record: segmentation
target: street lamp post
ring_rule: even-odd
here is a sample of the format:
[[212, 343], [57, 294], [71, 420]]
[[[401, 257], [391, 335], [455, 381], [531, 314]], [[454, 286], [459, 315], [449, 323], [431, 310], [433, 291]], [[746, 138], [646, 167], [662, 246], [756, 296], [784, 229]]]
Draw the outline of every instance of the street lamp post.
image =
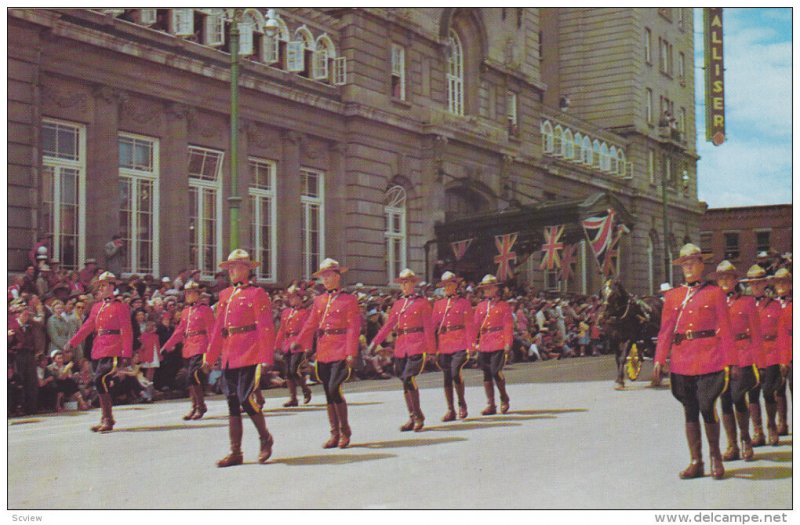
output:
[[663, 252], [664, 260], [665, 282], [671, 282], [670, 275], [671, 267], [671, 263], [669, 255], [668, 222], [668, 207], [667, 184], [667, 175], [666, 170], [662, 170], [662, 193], [663, 215], [662, 219], [663, 225]]
[[241, 9], [235, 9], [231, 21], [229, 39], [231, 64], [230, 68], [231, 74], [230, 99], [231, 106], [230, 111], [230, 151], [231, 193], [228, 198], [230, 213], [230, 252], [239, 247], [239, 212], [242, 199], [239, 194], [238, 183], [238, 94], [239, 72], [239, 29], [238, 24], [242, 14]]

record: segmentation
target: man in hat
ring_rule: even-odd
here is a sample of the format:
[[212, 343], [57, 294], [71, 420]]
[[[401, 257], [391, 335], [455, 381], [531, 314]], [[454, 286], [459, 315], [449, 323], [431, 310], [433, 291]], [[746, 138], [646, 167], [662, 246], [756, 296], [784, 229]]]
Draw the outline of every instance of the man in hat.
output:
[[435, 339], [431, 317], [432, 313], [430, 304], [426, 298], [415, 293], [415, 286], [420, 280], [412, 270], [407, 268], [401, 271], [395, 282], [400, 284], [402, 295], [392, 306], [386, 322], [371, 343], [367, 353], [370, 353], [387, 338], [391, 330], [396, 332], [393, 361], [395, 374], [402, 382], [405, 399], [409, 414], [409, 420], [401, 426], [400, 431], [414, 430], [416, 432], [423, 430], [425, 418], [420, 406], [419, 389], [415, 378], [423, 371], [427, 355], [436, 353]]
[[86, 320], [76, 334], [70, 339], [65, 348], [73, 348], [93, 333], [91, 357], [94, 368], [94, 383], [98, 393], [102, 414], [100, 424], [90, 427], [92, 431], [104, 433], [112, 430], [115, 423], [112, 412], [112, 401], [109, 380], [118, 370], [126, 367], [128, 360], [132, 358], [133, 344], [133, 333], [129, 306], [113, 296], [117, 278], [110, 272], [103, 272], [96, 281], [98, 300], [93, 306]]
[[747, 271], [747, 278], [741, 281], [748, 283], [756, 303], [756, 308], [759, 316], [762, 338], [761, 350], [755, 358], [760, 372], [760, 385], [752, 390], [750, 394], [750, 409], [754, 427], [753, 446], [761, 446], [765, 445], [761, 416], [759, 393], [763, 393], [765, 409], [767, 417], [768, 443], [776, 447], [779, 443], [779, 435], [775, 420], [777, 409], [776, 393], [782, 384], [781, 367], [781, 356], [777, 345], [778, 325], [782, 312], [781, 303], [766, 295], [766, 289], [769, 285], [771, 280], [764, 269], [758, 265], [754, 265]]
[[215, 324], [214, 314], [210, 307], [200, 302], [200, 285], [196, 282], [189, 282], [184, 286], [186, 307], [182, 310], [180, 321], [172, 335], [162, 347], [161, 351], [172, 351], [178, 343], [183, 343], [182, 350], [182, 356], [188, 367], [189, 386], [188, 388], [192, 404], [190, 412], [183, 416], [183, 420], [200, 420], [207, 411], [204, 401], [204, 387], [206, 379], [206, 367], [211, 367], [206, 361], [210, 336]]
[[96, 259], [92, 258], [86, 259], [84, 268], [79, 272], [79, 278], [81, 283], [83, 284], [84, 288], [88, 290], [94, 278], [97, 267]]
[[124, 242], [120, 234], [114, 234], [111, 240], [104, 246], [105, 260], [105, 266], [108, 271], [116, 275], [121, 275], [122, 271], [122, 265], [124, 254]]
[[474, 315], [471, 302], [457, 293], [461, 278], [449, 271], [445, 271], [436, 287], [443, 287], [445, 297], [436, 301], [433, 308], [432, 321], [437, 339], [437, 348], [438, 364], [444, 375], [444, 389], [448, 410], [441, 420], [445, 422], [452, 421], [456, 418], [454, 407], [453, 384], [458, 397], [459, 409], [458, 415], [459, 419], [465, 419], [468, 414], [465, 396], [465, 384], [463, 379], [462, 370], [469, 358], [469, 352], [472, 348], [475, 340]]
[[721, 480], [725, 473], [719, 446], [720, 425], [716, 411], [716, 401], [726, 386], [729, 367], [737, 363], [737, 356], [733, 341], [725, 295], [720, 288], [709, 283], [700, 283], [704, 266], [700, 248], [693, 244], [688, 243], [681, 248], [679, 258], [672, 263], [681, 266], [686, 283], [666, 292], [657, 345], [653, 377], [653, 383], [658, 384], [661, 379], [661, 369], [665, 364], [667, 356], [671, 354], [671, 389], [674, 397], [683, 404], [685, 419], [685, 429], [691, 457], [691, 464], [679, 474], [681, 479], [697, 478], [704, 476], [704, 465], [702, 459], [702, 441], [699, 418], [702, 413], [710, 452], [712, 478]]
[[327, 413], [330, 425], [330, 439], [323, 444], [324, 449], [349, 447], [351, 432], [348, 419], [348, 407], [342, 391], [342, 385], [350, 376], [352, 367], [359, 350], [359, 340], [361, 319], [359, 306], [355, 296], [341, 290], [342, 274], [349, 270], [334, 259], [326, 258], [312, 276], [321, 278], [326, 291], [315, 298], [311, 311], [298, 336], [298, 342], [303, 350], [310, 350], [316, 334], [316, 350], [315, 373], [325, 392], [327, 405]]
[[749, 429], [749, 414], [747, 394], [758, 382], [758, 369], [755, 363], [755, 357], [761, 349], [761, 335], [759, 318], [753, 297], [742, 294], [738, 282], [739, 275], [735, 267], [727, 260], [723, 260], [717, 267], [715, 272], [708, 276], [708, 280], [714, 280], [726, 295], [732, 332], [734, 336], [739, 372], [731, 378], [729, 386], [721, 395], [722, 419], [728, 442], [728, 447], [722, 457], [725, 462], [739, 459], [740, 451], [737, 441], [737, 422], [740, 430], [742, 443], [741, 456], [746, 461], [753, 461], [753, 452]]
[[274, 328], [270, 298], [265, 291], [249, 282], [250, 271], [260, 266], [258, 261], [253, 261], [245, 250], [235, 249], [219, 266], [227, 270], [234, 285], [221, 291], [206, 361], [209, 366], [214, 364], [221, 354], [224, 381], [223, 390], [227, 399], [229, 414], [229, 431], [231, 450], [230, 454], [216, 463], [219, 468], [240, 465], [244, 462], [241, 447], [243, 428], [241, 412], [245, 410], [259, 433], [260, 443], [259, 463], [263, 464], [267, 462], [272, 453], [273, 439], [267, 428], [264, 416], [258, 403], [254, 391], [259, 388], [262, 368], [270, 367], [274, 360]]
[[499, 284], [494, 275], [486, 274], [478, 285], [478, 289], [483, 291], [484, 299], [475, 308], [474, 323], [477, 334], [478, 363], [483, 371], [483, 380], [487, 403], [486, 408], [482, 411], [482, 415], [492, 415], [497, 413], [494, 392], [494, 384], [496, 384], [500, 395], [501, 407], [501, 413], [506, 414], [510, 407], [510, 399], [507, 393], [505, 378], [502, 370], [509, 357], [513, 341], [513, 317], [511, 309], [508, 303], [498, 298]]
[[46, 262], [48, 253], [50, 253], [50, 246], [52, 238], [52, 234], [48, 233], [43, 233], [38, 236], [38, 240], [33, 246], [29, 253], [29, 260], [34, 266], [38, 266], [40, 260], [36, 256], [45, 255], [44, 261]]
[[[779, 353], [782, 376], [788, 380], [790, 391], [792, 391], [792, 283], [792, 274], [785, 268], [779, 268], [772, 278], [775, 291], [782, 309], [778, 325], [778, 337], [776, 343]], [[786, 387], [786, 381], [784, 380], [776, 393], [778, 435], [788, 435]]]
[[306, 352], [298, 342], [298, 337], [303, 326], [310, 313], [310, 309], [307, 305], [305, 291], [297, 286], [292, 284], [287, 290], [289, 307], [282, 310], [279, 329], [276, 338], [276, 347], [285, 354], [287, 364], [286, 379], [291, 399], [285, 403], [284, 407], [298, 407], [296, 388], [300, 384], [304, 398], [304, 404], [308, 404], [311, 399], [311, 389], [306, 385], [304, 376], [300, 371], [301, 367], [307, 360]]

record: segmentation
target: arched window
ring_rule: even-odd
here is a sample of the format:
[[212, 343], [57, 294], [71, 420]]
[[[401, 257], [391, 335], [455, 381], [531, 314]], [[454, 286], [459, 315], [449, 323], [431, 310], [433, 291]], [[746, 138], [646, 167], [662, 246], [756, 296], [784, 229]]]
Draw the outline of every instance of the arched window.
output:
[[406, 205], [407, 196], [406, 191], [402, 186], [396, 185], [387, 190], [385, 198], [385, 209], [386, 224], [385, 231], [387, 271], [387, 282], [391, 282], [407, 265]]
[[600, 142], [595, 139], [592, 144], [592, 161], [591, 166], [600, 168]]
[[606, 171], [610, 171], [610, 165], [609, 150], [607, 144], [603, 142], [600, 147], [600, 166], [601, 170]]
[[618, 167], [617, 171], [619, 175], [623, 176], [627, 176], [626, 169], [626, 159], [624, 151], [620, 148], [617, 152], [617, 157]]
[[617, 152], [616, 147], [612, 145], [608, 153], [610, 164], [609, 169], [613, 174], [617, 174], [619, 169], [618, 164]]
[[243, 14], [241, 22], [239, 22], [238, 27], [240, 33], [239, 40], [239, 52], [240, 56], [250, 56], [255, 54], [255, 50], [260, 49], [262, 45], [263, 29], [265, 23], [263, 15], [258, 11], [254, 9], [247, 9]]
[[583, 162], [590, 167], [593, 163], [593, 155], [591, 139], [587, 136], [584, 136], [583, 141]]
[[573, 137], [572, 133], [570, 129], [565, 129], [563, 135], [563, 139], [562, 143], [563, 147], [563, 155], [565, 159], [569, 160], [573, 159], [574, 155], [574, 146]]
[[313, 56], [312, 73], [312, 79], [326, 81], [330, 79], [330, 66], [336, 58], [336, 52], [334, 44], [326, 34], [324, 34], [317, 38], [315, 51]]
[[294, 40], [297, 42], [302, 42], [303, 63], [303, 67], [300, 74], [310, 78], [312, 74], [313, 60], [316, 49], [316, 42], [313, 36], [306, 26], [302, 25], [295, 31]]
[[553, 130], [552, 126], [549, 121], [545, 120], [541, 126], [541, 130], [543, 146], [543, 150], [545, 154], [552, 154], [554, 150], [554, 141]]
[[461, 42], [457, 34], [450, 29], [448, 43], [448, 69], [447, 73], [448, 91], [448, 108], [450, 112], [459, 115], [464, 115], [464, 105], [463, 50]]
[[575, 162], [582, 162], [584, 157], [583, 148], [583, 137], [580, 132], [576, 132], [574, 139], [574, 158], [573, 156]]
[[262, 41], [262, 60], [266, 63], [271, 65], [276, 63], [279, 68], [287, 67], [286, 63], [287, 55], [287, 45], [290, 40], [290, 33], [286, 24], [283, 19], [279, 17], [275, 19], [278, 25], [278, 29], [276, 34], [270, 37], [265, 36]]
[[556, 125], [553, 132], [553, 145], [552, 152], [554, 156], [560, 157], [563, 153], [562, 149], [563, 141], [563, 131], [561, 125]]

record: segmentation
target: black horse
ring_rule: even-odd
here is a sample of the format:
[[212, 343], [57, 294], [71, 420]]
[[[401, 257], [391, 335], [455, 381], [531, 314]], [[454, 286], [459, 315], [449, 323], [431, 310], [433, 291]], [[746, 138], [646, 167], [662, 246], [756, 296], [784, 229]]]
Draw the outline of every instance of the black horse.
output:
[[636, 344], [641, 356], [647, 355], [653, 358], [655, 351], [655, 341], [659, 332], [662, 304], [660, 298], [649, 296], [639, 299], [628, 293], [618, 279], [610, 279], [605, 282], [602, 291], [603, 303], [599, 319], [599, 323], [615, 352], [617, 368], [616, 389], [624, 389], [624, 374], [626, 361], [632, 345]]

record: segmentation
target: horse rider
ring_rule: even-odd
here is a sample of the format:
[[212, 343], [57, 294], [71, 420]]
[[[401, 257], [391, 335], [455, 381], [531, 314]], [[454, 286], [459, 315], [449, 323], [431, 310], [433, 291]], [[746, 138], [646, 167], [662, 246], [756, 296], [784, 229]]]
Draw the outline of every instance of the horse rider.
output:
[[218, 468], [243, 464], [241, 445], [243, 432], [242, 409], [248, 414], [259, 434], [260, 446], [258, 462], [265, 465], [271, 455], [274, 440], [267, 428], [265, 419], [254, 392], [260, 389], [261, 371], [271, 367], [274, 361], [274, 326], [271, 301], [266, 292], [249, 281], [250, 272], [261, 264], [251, 259], [247, 251], [235, 248], [219, 266], [228, 272], [233, 285], [221, 291], [206, 362], [214, 364], [221, 355], [223, 375], [223, 391], [227, 399], [229, 419], [230, 454], [217, 462]]
[[307, 354], [299, 343], [298, 338], [300, 331], [309, 315], [310, 309], [306, 303], [307, 296], [305, 290], [293, 284], [287, 290], [289, 306], [281, 312], [280, 326], [276, 336], [276, 347], [284, 353], [287, 366], [286, 378], [290, 399], [282, 406], [287, 407], [294, 407], [299, 406], [296, 391], [297, 384], [301, 387], [304, 398], [304, 404], [309, 404], [312, 394], [311, 389], [306, 385], [304, 375], [300, 370], [307, 359]]
[[481, 413], [485, 415], [492, 415], [497, 413], [494, 392], [494, 384], [496, 384], [500, 395], [501, 407], [501, 413], [507, 413], [510, 406], [510, 399], [506, 390], [506, 382], [502, 370], [508, 359], [513, 341], [513, 318], [511, 309], [507, 302], [498, 298], [499, 285], [497, 279], [494, 275], [486, 274], [478, 285], [478, 289], [483, 290], [484, 300], [476, 306], [474, 316], [474, 321], [478, 339], [477, 343], [478, 363], [483, 371], [485, 393], [487, 398], [487, 406]]
[[470, 301], [458, 294], [457, 290], [462, 279], [449, 271], [445, 271], [436, 287], [444, 287], [445, 297], [437, 300], [433, 307], [432, 320], [437, 339], [438, 366], [442, 370], [444, 378], [444, 391], [447, 404], [447, 413], [442, 417], [443, 422], [453, 421], [456, 417], [454, 406], [453, 385], [455, 388], [459, 404], [458, 419], [465, 419], [468, 415], [465, 397], [465, 384], [463, 379], [462, 370], [469, 358], [469, 352], [472, 348], [475, 338], [474, 315]]
[[402, 296], [395, 301], [390, 310], [388, 318], [369, 346], [368, 353], [372, 353], [377, 346], [381, 344], [393, 329], [396, 333], [393, 362], [395, 374], [402, 381], [404, 396], [409, 414], [409, 420], [400, 427], [400, 431], [422, 431], [425, 418], [420, 405], [419, 388], [415, 379], [424, 369], [427, 355], [436, 353], [435, 337], [432, 322], [432, 311], [428, 299], [416, 293], [415, 288], [420, 279], [412, 270], [407, 268], [401, 271], [395, 282], [400, 284]]
[[758, 368], [755, 363], [755, 357], [761, 350], [761, 334], [759, 316], [756, 310], [754, 297], [741, 294], [741, 288], [738, 284], [739, 273], [729, 261], [723, 260], [717, 267], [715, 272], [709, 275], [707, 279], [716, 281], [717, 285], [725, 292], [732, 332], [734, 336], [737, 359], [736, 365], [739, 369], [738, 377], [731, 378], [729, 386], [721, 395], [722, 421], [727, 437], [728, 446], [722, 457], [725, 462], [739, 459], [740, 451], [737, 441], [737, 422], [742, 442], [741, 457], [746, 461], [752, 461], [754, 456], [749, 430], [749, 415], [748, 402], [746, 394], [758, 384], [759, 378]]
[[[689, 242], [681, 248], [678, 259], [673, 261], [673, 265], [680, 265], [686, 282], [681, 286], [666, 292], [658, 338], [653, 376], [653, 382], [658, 384], [667, 355], [671, 354], [671, 389], [674, 397], [684, 405], [685, 430], [691, 458], [691, 464], [678, 474], [682, 480], [704, 476], [704, 466], [702, 458], [702, 441], [699, 418], [702, 413], [711, 459], [711, 474], [714, 479], [723, 479], [724, 468], [719, 446], [720, 426], [716, 411], [716, 400], [727, 387], [729, 366], [737, 364], [737, 357], [733, 341], [725, 295], [720, 288], [707, 282], [701, 282], [704, 265], [700, 248]], [[734, 375], [738, 375], [738, 370], [734, 368]]]

